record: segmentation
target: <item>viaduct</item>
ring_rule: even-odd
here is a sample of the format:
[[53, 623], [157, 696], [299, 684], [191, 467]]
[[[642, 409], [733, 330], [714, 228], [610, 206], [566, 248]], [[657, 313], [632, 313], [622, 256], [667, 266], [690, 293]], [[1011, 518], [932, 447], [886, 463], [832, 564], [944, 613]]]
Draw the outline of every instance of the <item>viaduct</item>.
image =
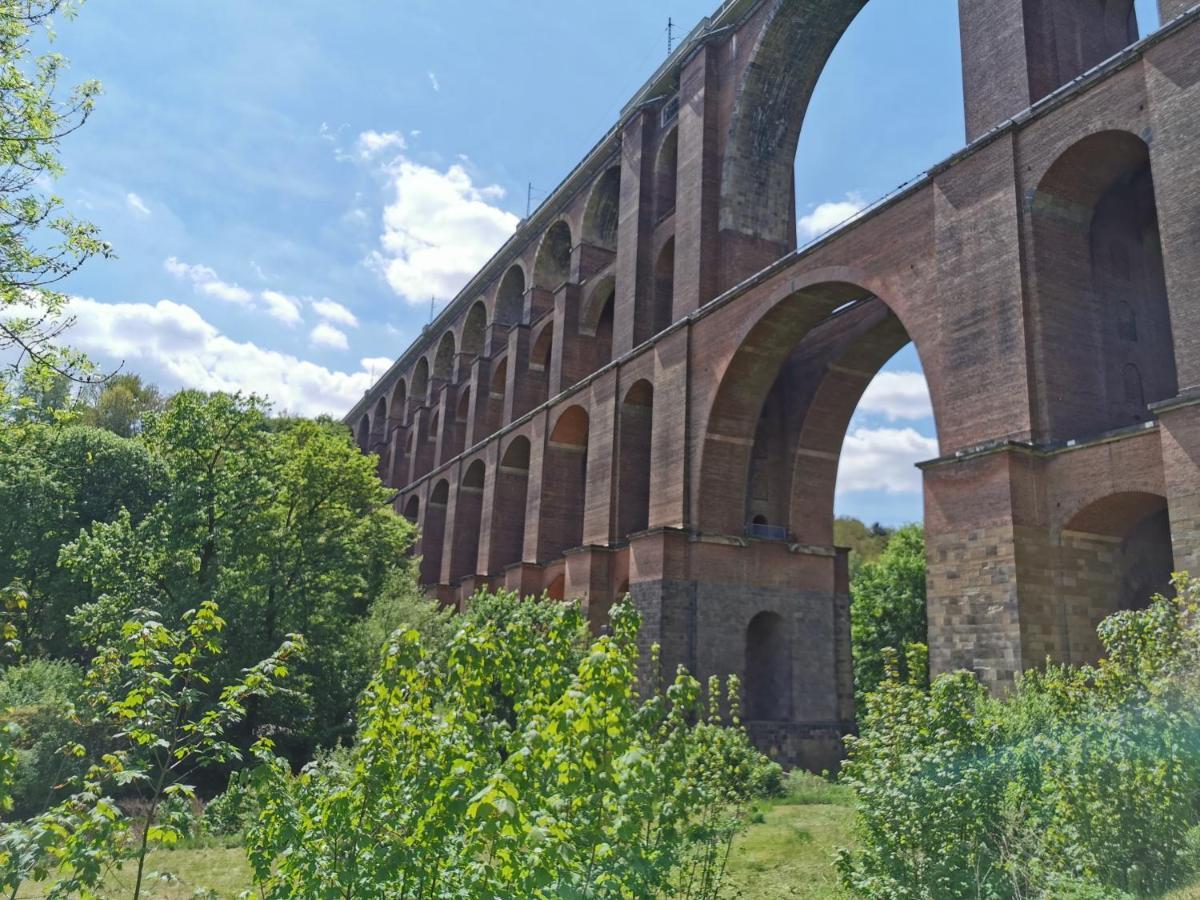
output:
[[420, 526], [421, 580], [446, 603], [459, 604], [484, 585], [581, 599], [598, 629], [614, 599], [629, 593], [644, 615], [646, 640], [661, 643], [663, 667], [743, 677], [747, 726], [761, 746], [794, 763], [830, 765], [853, 720], [846, 553], [832, 544], [834, 490], [843, 436], [862, 393], [882, 364], [913, 341], [929, 383], [941, 456], [923, 464], [931, 661], [935, 672], [966, 667], [1000, 691], [1026, 666], [1097, 657], [1096, 622], [1165, 586], [1172, 568], [1200, 571], [1200, 9], [1193, 0], [1159, 0], [1164, 27], [1140, 42], [1132, 0], [959, 0], [968, 146], [911, 185], [819, 241], [797, 250], [793, 163], [808, 102], [833, 47], [869, 0], [730, 0], [693, 32], [626, 107], [616, 125], [344, 419], [398, 494], [397, 509]]

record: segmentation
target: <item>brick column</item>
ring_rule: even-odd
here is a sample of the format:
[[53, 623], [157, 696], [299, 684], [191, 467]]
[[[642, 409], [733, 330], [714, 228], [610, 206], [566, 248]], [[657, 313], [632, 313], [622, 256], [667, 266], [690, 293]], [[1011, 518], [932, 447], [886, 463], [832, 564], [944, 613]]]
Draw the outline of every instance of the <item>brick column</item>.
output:
[[718, 229], [720, 178], [718, 143], [719, 132], [717, 51], [713, 45], [704, 45], [685, 65], [680, 77], [678, 136], [678, 173], [675, 220], [676, 224], [673, 320], [677, 320], [698, 308], [716, 295], [720, 244]]
[[622, 136], [622, 162], [617, 261], [616, 265], [613, 332], [613, 358], [625, 354], [647, 337], [648, 325], [651, 319], [653, 264], [651, 242], [653, 235], [654, 139], [658, 112], [656, 108], [631, 117]]
[[588, 405], [589, 415], [588, 467], [582, 540], [584, 545], [608, 545], [615, 532], [613, 503], [615, 478], [614, 466], [617, 443], [617, 374], [612, 373], [592, 384]]
[[1190, 397], [1158, 405], [1155, 410], [1160, 420], [1164, 468], [1174, 553], [1175, 569], [1200, 576], [1200, 392]]

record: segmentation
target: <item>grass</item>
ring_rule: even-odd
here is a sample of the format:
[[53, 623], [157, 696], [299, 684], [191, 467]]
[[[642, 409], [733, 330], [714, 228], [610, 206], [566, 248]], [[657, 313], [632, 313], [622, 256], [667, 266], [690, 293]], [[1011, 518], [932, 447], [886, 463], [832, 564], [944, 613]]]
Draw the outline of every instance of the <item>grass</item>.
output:
[[[788, 778], [784, 797], [757, 806], [750, 828], [735, 841], [730, 857], [727, 896], [747, 900], [813, 900], [840, 896], [831, 859], [838, 848], [852, 845], [853, 798], [850, 790], [806, 773], [792, 773]], [[203, 897], [233, 898], [252, 887], [250, 870], [242, 849], [235, 847], [216, 846], [153, 852], [148, 858], [146, 871], [154, 874], [142, 896], [172, 900]], [[134, 870], [129, 867], [110, 879], [102, 896], [115, 898], [131, 896]], [[1200, 900], [1200, 880], [1195, 885], [1170, 892], [1163, 900]], [[20, 900], [33, 900], [45, 894], [26, 890], [17, 895]]]

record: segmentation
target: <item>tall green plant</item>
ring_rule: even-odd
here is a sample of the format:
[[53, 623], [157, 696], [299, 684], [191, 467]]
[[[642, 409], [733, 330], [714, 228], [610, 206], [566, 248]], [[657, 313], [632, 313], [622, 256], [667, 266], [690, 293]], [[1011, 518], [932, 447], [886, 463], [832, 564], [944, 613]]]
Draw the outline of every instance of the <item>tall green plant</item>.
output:
[[715, 897], [721, 885], [729, 845], [764, 762], [750, 747], [743, 732], [720, 721], [720, 685], [711, 683], [709, 707], [698, 682], [681, 672], [664, 696], [639, 697], [636, 686], [638, 616], [627, 606], [614, 609], [612, 634], [587, 643], [582, 614], [576, 606], [524, 603], [510, 594], [478, 602], [478, 612], [463, 619], [445, 654], [431, 654], [415, 629], [398, 632], [383, 651], [380, 671], [362, 698], [359, 736], [347, 760], [315, 763], [293, 779], [287, 766], [266, 753], [257, 788], [263, 810], [249, 833], [249, 854], [263, 897]]

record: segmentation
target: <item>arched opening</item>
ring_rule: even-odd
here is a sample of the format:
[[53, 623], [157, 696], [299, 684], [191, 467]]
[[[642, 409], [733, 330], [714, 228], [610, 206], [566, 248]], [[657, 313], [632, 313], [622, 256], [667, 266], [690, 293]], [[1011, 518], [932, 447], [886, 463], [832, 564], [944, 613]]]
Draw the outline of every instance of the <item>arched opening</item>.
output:
[[586, 209], [583, 222], [583, 240], [591, 245], [616, 253], [618, 232], [621, 171], [618, 165], [607, 170], [595, 184]]
[[476, 301], [469, 310], [463, 326], [461, 342], [462, 352], [473, 357], [477, 357], [483, 353], [487, 326], [487, 312], [486, 307], [482, 301]]
[[367, 453], [370, 444], [371, 432], [371, 424], [369, 415], [364, 415], [359, 421], [355, 439], [359, 448], [363, 453]]
[[431, 492], [427, 506], [421, 544], [422, 556], [420, 575], [422, 585], [432, 585], [440, 583], [441, 575], [446, 519], [449, 496], [449, 482], [441, 478]]
[[415, 524], [419, 521], [420, 507], [420, 502], [418, 497], [415, 495], [408, 499], [404, 507], [403, 516], [410, 523]]
[[543, 325], [541, 330], [535, 338], [531, 350], [529, 370], [536, 380], [536, 388], [534, 396], [534, 406], [539, 405], [549, 399], [552, 354], [553, 350], [554, 324], [553, 319], [548, 319]]
[[495, 307], [495, 322], [507, 325], [514, 325], [522, 322], [524, 307], [524, 297], [526, 290], [526, 280], [524, 272], [519, 265], [513, 265], [508, 269], [503, 278], [498, 289]]
[[465, 387], [461, 392], [459, 398], [456, 408], [456, 422], [461, 425], [465, 425], [469, 420], [469, 414], [471, 402], [471, 391], [469, 387]]
[[635, 383], [626, 394], [620, 408], [619, 421], [617, 512], [618, 540], [648, 529], [650, 515], [651, 453], [654, 389], [650, 382], [643, 380]]
[[1081, 439], [1152, 418], [1147, 405], [1175, 396], [1178, 386], [1160, 237], [1148, 147], [1142, 139], [1126, 132], [1107, 131], [1085, 138], [1060, 157], [1041, 180], [1032, 205], [1035, 258], [1034, 312], [1032, 343], [1039, 374], [1036, 419], [1041, 440]]
[[558, 220], [547, 232], [543, 238], [535, 263], [534, 282], [536, 286], [553, 291], [569, 280], [573, 242], [570, 226], [564, 220]]
[[450, 579], [452, 583], [477, 573], [479, 541], [486, 468], [483, 460], [475, 460], [466, 470], [459, 488], [456, 503], [454, 527], [453, 553], [450, 570]]
[[497, 575], [509, 566], [523, 560], [531, 443], [525, 436], [516, 436], [505, 449], [496, 478], [495, 499], [493, 506], [490, 571]]
[[667, 134], [660, 145], [655, 164], [655, 220], [660, 220], [674, 212], [676, 203], [678, 163], [678, 128], [672, 128]]
[[487, 418], [485, 429], [488, 434], [493, 433], [503, 425], [505, 420], [504, 411], [507, 391], [508, 369], [508, 359], [506, 355], [496, 363], [492, 372], [489, 387]]
[[607, 276], [597, 284], [588, 296], [580, 323], [580, 334], [592, 337], [589, 347], [591, 352], [591, 364], [589, 373], [596, 371], [612, 361], [613, 326], [615, 311], [615, 277]]
[[388, 447], [389, 429], [387, 401], [385, 397], [380, 397], [376, 404], [371, 419], [372, 426], [369, 441], [369, 452], [378, 454], [378, 474], [381, 479], [386, 479], [388, 467]]
[[653, 315], [653, 333], [657, 334], [671, 325], [673, 321], [674, 277], [675, 269], [675, 239], [671, 236], [660, 251], [655, 267]]
[[745, 641], [745, 715], [746, 721], [786, 721], [792, 717], [792, 681], [791, 646], [784, 618], [775, 612], [761, 612], [751, 620], [746, 630]]
[[539, 527], [538, 561], [544, 563], [555, 559], [567, 550], [581, 545], [585, 512], [586, 488], [589, 435], [589, 416], [581, 406], [572, 406], [559, 416], [549, 436], [545, 456]]
[[447, 381], [451, 380], [453, 375], [456, 351], [454, 334], [448, 331], [440, 339], [434, 359], [433, 374], [435, 378]]
[[1065, 523], [1060, 536], [1060, 571], [1071, 576], [1056, 583], [1053, 600], [1061, 605], [1057, 617], [1061, 640], [1067, 645], [1060, 649], [1061, 657], [1075, 663], [1094, 663], [1102, 653], [1095, 631], [1101, 620], [1121, 610], [1145, 608], [1156, 593], [1170, 595], [1174, 553], [1166, 498], [1152, 493], [1131, 491], [1113, 494], [1088, 504]]
[[389, 405], [391, 419], [393, 424], [397, 426], [404, 426], [407, 422], [407, 413], [408, 401], [407, 384], [404, 378], [400, 378], [393, 388]]
[[415, 366], [412, 378], [412, 397], [423, 405], [428, 404], [429, 374], [429, 364], [427, 358], [421, 357]]

